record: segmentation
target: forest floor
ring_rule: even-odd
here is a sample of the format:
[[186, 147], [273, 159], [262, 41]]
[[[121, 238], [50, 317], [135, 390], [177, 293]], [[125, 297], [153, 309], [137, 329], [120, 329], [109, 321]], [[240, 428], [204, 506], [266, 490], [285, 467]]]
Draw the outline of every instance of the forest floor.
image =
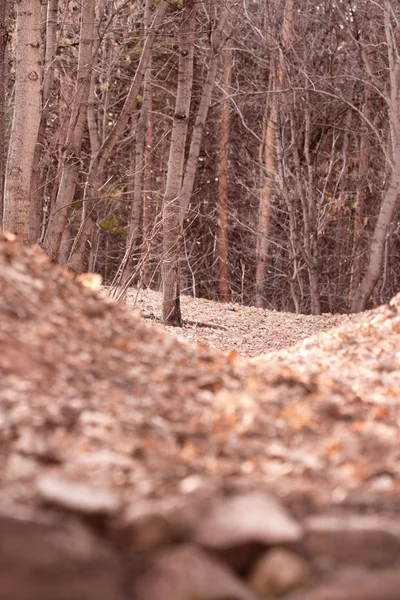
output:
[[234, 351], [243, 356], [253, 357], [258, 355], [285, 348], [311, 336], [346, 323], [355, 318], [354, 315], [338, 315], [326, 314], [315, 316], [273, 311], [235, 304], [228, 304], [184, 296], [180, 297], [184, 324], [183, 328], [166, 327], [161, 324], [162, 298], [160, 293], [146, 289], [131, 289], [127, 296], [127, 304], [137, 314], [156, 323], [170, 333], [191, 342], [204, 343], [217, 350], [227, 353]]
[[[353, 317], [288, 315], [182, 298], [186, 327], [171, 334], [153, 322], [160, 310], [160, 296], [149, 291], [138, 297], [135, 309], [108, 301], [89, 289], [93, 280], [83, 277], [79, 286], [70, 275], [51, 263], [39, 249], [20, 246], [10, 235], [0, 236], [0, 600], [194, 600], [255, 600], [280, 596], [286, 600], [399, 600], [400, 581], [400, 296], [378, 309]], [[145, 319], [131, 313], [140, 310]]]

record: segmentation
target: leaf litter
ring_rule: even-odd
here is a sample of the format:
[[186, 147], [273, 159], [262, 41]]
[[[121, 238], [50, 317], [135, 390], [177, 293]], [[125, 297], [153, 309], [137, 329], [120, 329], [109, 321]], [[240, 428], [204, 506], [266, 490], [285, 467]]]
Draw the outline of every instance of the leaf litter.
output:
[[[338, 315], [326, 314], [318, 316], [284, 313], [231, 303], [227, 304], [181, 295], [181, 302], [184, 321], [184, 326], [178, 330], [178, 335], [182, 338], [192, 342], [204, 343], [215, 349], [225, 353], [233, 351], [243, 356], [253, 357], [271, 351], [280, 350], [314, 334], [351, 321], [354, 317], [347, 315]], [[127, 304], [135, 313], [160, 325], [164, 330], [176, 335], [177, 329], [160, 324], [162, 309], [162, 298], [160, 293], [147, 289], [130, 289], [127, 295]]]
[[[400, 379], [400, 296], [389, 304], [354, 318], [330, 316], [314, 318], [274, 313], [241, 308], [236, 331], [226, 316], [228, 306], [184, 299], [189, 320], [214, 324], [225, 329], [194, 326], [178, 338], [160, 327], [103, 298], [50, 262], [38, 249], [22, 247], [7, 233], [0, 240], [0, 557], [0, 599], [116, 598], [189, 599], [291, 597], [292, 592], [300, 598], [392, 598], [398, 585], [400, 486], [399, 417]], [[66, 561], [75, 575], [73, 590], [61, 591]], [[155, 314], [156, 294], [146, 292], [141, 310]], [[374, 586], [363, 585], [371, 574], [380, 578], [382, 595], [373, 595]], [[240, 353], [252, 357], [254, 349], [265, 353], [249, 359], [239, 355], [229, 340], [237, 334]], [[209, 331], [217, 332], [224, 355], [211, 346]], [[103, 581], [92, 577], [93, 568], [102, 564]], [[248, 314], [254, 343], [245, 338]], [[336, 328], [307, 337], [311, 333], [339, 324]], [[269, 330], [260, 335], [262, 322], [269, 322]], [[37, 553], [26, 554], [25, 546], [37, 547]], [[21, 563], [31, 579], [21, 578]], [[278, 340], [279, 319], [285, 335]], [[299, 325], [295, 332], [290, 319]]]

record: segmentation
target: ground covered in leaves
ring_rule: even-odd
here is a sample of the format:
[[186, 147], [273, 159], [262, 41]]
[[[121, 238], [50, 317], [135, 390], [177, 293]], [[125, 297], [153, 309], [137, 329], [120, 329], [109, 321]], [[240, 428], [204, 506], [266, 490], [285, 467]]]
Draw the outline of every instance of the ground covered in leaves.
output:
[[[215, 307], [198, 300], [196, 311], [190, 314], [190, 299], [184, 300], [185, 319], [192, 321], [182, 335], [189, 337], [209, 329], [218, 333], [214, 343], [206, 333], [207, 346], [181, 341], [150, 321], [157, 316], [156, 297], [149, 294], [136, 304], [150, 319], [140, 318], [121, 305], [106, 301], [49, 262], [39, 250], [20, 247], [10, 235], [0, 239], [0, 586], [0, 600], [137, 600], [250, 599], [277, 597], [294, 600], [394, 600], [400, 596], [400, 459], [399, 436], [400, 414], [400, 299], [354, 319], [333, 317], [309, 318], [232, 307]], [[226, 342], [236, 323], [239, 340], [238, 351], [252, 356], [255, 342], [260, 352], [276, 351], [245, 359]], [[289, 348], [290, 343], [341, 320], [341, 327], [319, 333]], [[279, 318], [286, 334], [272, 347], [269, 338], [277, 336]], [[221, 354], [209, 346], [218, 344], [230, 353]], [[246, 337], [250, 321], [255, 341]]]
[[[181, 303], [184, 322], [183, 328], [177, 329], [163, 326], [164, 330], [190, 341], [204, 343], [222, 352], [234, 351], [244, 356], [253, 356], [284, 348], [313, 335], [348, 322], [353, 316], [325, 314], [321, 316], [302, 315], [290, 313], [283, 313], [235, 304], [218, 303], [203, 299], [197, 299], [187, 296], [181, 296]], [[161, 293], [145, 289], [131, 289], [127, 296], [127, 305], [137, 314], [159, 324], [162, 312]]]

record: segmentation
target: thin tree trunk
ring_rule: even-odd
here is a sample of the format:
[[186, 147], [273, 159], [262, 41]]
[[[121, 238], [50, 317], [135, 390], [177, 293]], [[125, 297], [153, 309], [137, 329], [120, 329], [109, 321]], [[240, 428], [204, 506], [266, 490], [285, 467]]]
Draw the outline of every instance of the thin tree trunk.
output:
[[45, 174], [49, 161], [49, 156], [44, 156], [46, 140], [46, 131], [47, 121], [50, 110], [50, 96], [54, 79], [54, 64], [57, 48], [57, 16], [59, 0], [48, 0], [45, 24], [44, 61], [44, 66], [42, 90], [42, 108], [39, 128], [37, 142], [34, 156], [31, 185], [32, 189], [31, 200], [31, 216], [30, 220], [31, 236], [33, 240], [38, 241], [40, 236], [43, 218], [43, 210], [45, 183]]
[[85, 189], [84, 202], [86, 209], [82, 216], [82, 222], [73, 245], [68, 263], [68, 268], [77, 273], [81, 267], [87, 241], [90, 237], [96, 222], [96, 211], [98, 196], [98, 185], [101, 180], [101, 175], [108, 159], [115, 147], [136, 107], [137, 99], [158, 30], [162, 23], [169, 5], [168, 0], [162, 0], [159, 4], [151, 27], [147, 35], [137, 69], [123, 107], [116, 122], [101, 146], [97, 155], [91, 164], [87, 184]]
[[6, 80], [7, 68], [6, 64], [7, 46], [7, 31], [8, 9], [9, 5], [8, 0], [0, 3], [0, 226], [3, 221], [3, 209], [4, 187], [6, 160], [6, 112], [5, 108], [6, 96]]
[[153, 157], [152, 153], [153, 145], [153, 128], [152, 105], [152, 79], [151, 62], [147, 73], [148, 81], [148, 103], [149, 101], [145, 146], [144, 184], [143, 207], [143, 238], [142, 255], [143, 271], [142, 282], [144, 287], [150, 287], [152, 278], [152, 252], [154, 243], [155, 229], [154, 231], [156, 214], [155, 199], [155, 194], [152, 187], [153, 179], [152, 175], [153, 163]]
[[193, 67], [196, 24], [197, 0], [186, 0], [182, 12], [182, 18], [179, 30], [179, 59], [178, 82], [176, 101], [172, 130], [166, 187], [163, 202], [163, 251], [162, 274], [163, 298], [163, 320], [166, 325], [181, 326], [182, 322], [180, 306], [180, 279], [179, 267], [181, 230], [180, 225], [180, 195], [182, 187], [186, 141], [193, 83]]
[[275, 137], [276, 131], [277, 109], [276, 100], [273, 99], [266, 127], [265, 136], [265, 151], [264, 156], [265, 182], [263, 187], [260, 192], [258, 218], [256, 246], [256, 262], [255, 285], [255, 305], [258, 307], [264, 307], [264, 285], [266, 277], [269, 246], [269, 237], [270, 215], [271, 207], [273, 200], [275, 157]]
[[[368, 173], [370, 157], [369, 148], [368, 131], [365, 127], [361, 134], [359, 150], [358, 175], [358, 182], [356, 196], [355, 211], [353, 229], [352, 258], [350, 290], [350, 302], [354, 295], [356, 290], [359, 286], [361, 281], [364, 246], [362, 238], [362, 232], [364, 224], [366, 196], [366, 192], [368, 179]], [[369, 99], [368, 85], [366, 86], [364, 112], [367, 118], [370, 118], [371, 110]]]
[[122, 262], [121, 275], [122, 284], [130, 282], [134, 266], [140, 229], [142, 206], [143, 173], [144, 167], [144, 150], [147, 119], [147, 110], [148, 106], [143, 94], [143, 103], [138, 117], [131, 119], [132, 124], [132, 128], [135, 132], [135, 143], [131, 151], [130, 164], [130, 170], [128, 186], [130, 206], [131, 204], [128, 226], [128, 233], [126, 241], [124, 258]]
[[93, 50], [95, 11], [95, 0], [86, 0], [82, 7], [77, 79], [76, 81], [74, 99], [71, 111], [65, 148], [59, 167], [61, 175], [57, 197], [52, 209], [43, 244], [44, 250], [53, 260], [57, 260], [63, 231], [66, 226], [74, 197], [79, 173], [82, 140], [87, 113]]
[[390, 94], [389, 115], [391, 126], [393, 157], [393, 166], [390, 184], [384, 196], [378, 216], [371, 243], [369, 262], [363, 278], [353, 298], [351, 306], [351, 312], [358, 312], [365, 310], [368, 301], [378, 281], [381, 274], [386, 238], [397, 203], [400, 192], [400, 56], [395, 44], [395, 39], [391, 24], [391, 8], [389, 0], [384, 1], [384, 21], [388, 54], [390, 81]]
[[[268, 261], [269, 245], [270, 214], [273, 201], [276, 157], [276, 145], [275, 141], [276, 131], [276, 126], [278, 115], [278, 98], [273, 95], [271, 102], [270, 111], [265, 130], [264, 169], [265, 167], [265, 182], [260, 194], [257, 232], [256, 247], [255, 301], [257, 307], [264, 307], [264, 286], [266, 278]], [[292, 34], [293, 8], [293, 0], [286, 0], [282, 36], [282, 44], [283, 48], [278, 60], [277, 78], [277, 82], [280, 88], [283, 86], [285, 76], [283, 51], [289, 47]], [[272, 85], [275, 77], [271, 77]]]
[[191, 142], [185, 168], [184, 175], [180, 197], [180, 222], [182, 228], [184, 220], [190, 201], [193, 190], [204, 128], [207, 118], [215, 85], [218, 66], [221, 51], [230, 33], [229, 18], [230, 17], [234, 0], [226, 0], [217, 24], [210, 38], [210, 55], [207, 74], [204, 84], [195, 122], [191, 138]]
[[366, 272], [353, 298], [350, 311], [353, 313], [360, 312], [366, 309], [367, 303], [378, 281], [381, 274], [382, 264], [386, 237], [397, 203], [400, 191], [400, 142], [396, 148], [397, 157], [395, 162], [390, 184], [384, 197], [379, 213], [377, 221], [372, 238], [369, 261]]
[[[312, 162], [310, 149], [311, 143], [311, 115], [308, 107], [305, 112], [305, 118], [306, 122], [305, 131], [304, 151], [307, 167], [307, 205], [306, 210], [308, 214], [309, 231], [305, 233], [305, 245], [308, 249], [309, 261], [307, 264], [311, 291], [311, 311], [313, 315], [321, 315], [321, 306], [319, 286], [318, 257], [318, 239], [316, 218], [315, 185], [314, 166]], [[309, 98], [307, 94], [307, 100], [309, 103]], [[307, 237], [309, 241], [306, 241]]]
[[94, 68], [91, 74], [91, 78], [87, 111], [87, 120], [90, 143], [91, 153], [91, 158], [93, 161], [98, 152], [100, 147], [100, 140], [97, 126], [96, 111], [95, 109], [96, 105], [95, 95], [96, 79], [97, 74]]
[[[144, 100], [147, 104], [147, 116], [146, 131], [144, 153], [144, 168], [142, 214], [143, 230], [142, 253], [142, 284], [145, 288], [150, 286], [152, 277], [151, 264], [151, 256], [154, 234], [155, 217], [156, 213], [154, 203], [155, 197], [152, 188], [152, 175], [153, 159], [152, 155], [153, 145], [153, 134], [152, 125], [153, 121], [152, 112], [152, 61], [150, 56], [144, 80]], [[146, 8], [145, 21], [148, 28], [150, 25], [150, 9], [154, 0], [146, 0]]]
[[224, 100], [221, 104], [220, 108], [219, 123], [219, 153], [218, 176], [218, 254], [219, 276], [219, 297], [222, 302], [230, 302], [230, 285], [228, 265], [228, 182], [229, 160], [230, 118], [230, 112], [229, 95], [231, 91], [232, 67], [232, 63], [233, 55], [232, 48], [227, 48], [225, 53], [224, 60], [222, 89], [224, 96]]
[[[122, 285], [131, 283], [133, 270], [139, 254], [138, 243], [140, 232], [141, 219], [143, 211], [143, 187], [145, 168], [145, 156], [146, 134], [148, 121], [150, 88], [149, 87], [151, 64], [151, 56], [150, 54], [145, 73], [143, 85], [143, 100], [137, 125], [136, 132], [135, 156], [133, 161], [133, 188], [131, 212], [124, 261], [125, 261], [122, 269]], [[149, 30], [151, 25], [151, 14], [152, 0], [146, 0], [145, 8], [144, 23], [146, 34]]]
[[30, 230], [31, 179], [35, 147], [37, 139], [40, 120], [41, 100], [40, 24], [41, 6], [40, 0], [20, 0], [17, 4], [17, 20], [15, 102], [12, 127], [6, 168], [3, 221], [4, 227], [19, 235], [21, 240], [25, 243], [33, 242]]

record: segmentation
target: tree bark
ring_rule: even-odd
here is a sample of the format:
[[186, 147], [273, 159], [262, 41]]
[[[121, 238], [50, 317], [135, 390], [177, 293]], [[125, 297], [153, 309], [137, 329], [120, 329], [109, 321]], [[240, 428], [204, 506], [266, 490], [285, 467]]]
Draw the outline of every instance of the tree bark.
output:
[[166, 325], [181, 326], [182, 322], [180, 306], [180, 276], [179, 269], [181, 230], [180, 225], [180, 197], [184, 167], [185, 151], [193, 83], [193, 72], [194, 46], [196, 31], [197, 0], [186, 0], [182, 12], [182, 16], [179, 31], [179, 59], [178, 82], [175, 110], [172, 129], [166, 188], [163, 200], [163, 251], [162, 274], [163, 308], [163, 320]]
[[[130, 175], [133, 180], [133, 187], [131, 201], [131, 213], [129, 223], [127, 240], [123, 266], [121, 274], [122, 280], [122, 286], [126, 287], [130, 285], [134, 268], [138, 261], [140, 251], [138, 246], [143, 208], [143, 187], [145, 168], [145, 156], [146, 134], [148, 122], [149, 104], [151, 69], [151, 56], [150, 54], [145, 73], [143, 84], [143, 100], [136, 128], [136, 141], [134, 149], [133, 171]], [[146, 0], [145, 7], [144, 21], [145, 33], [149, 31], [151, 24], [151, 14], [152, 0]]]
[[40, 24], [41, 6], [40, 0], [20, 0], [17, 4], [15, 96], [14, 113], [6, 169], [4, 201], [3, 226], [18, 235], [23, 243], [28, 243], [36, 241], [32, 239], [30, 230], [31, 190], [31, 179], [35, 147], [37, 139], [40, 120], [41, 100]]
[[[365, 210], [368, 182], [368, 172], [370, 161], [370, 145], [368, 135], [368, 130], [364, 127], [360, 134], [358, 172], [357, 177], [357, 185], [355, 211], [353, 227], [352, 258], [350, 288], [350, 303], [361, 281], [364, 247], [362, 237], [362, 232], [364, 225]], [[370, 95], [367, 87], [365, 93], [365, 101], [363, 111], [369, 120], [371, 114]]]
[[[276, 157], [276, 146], [275, 139], [278, 114], [278, 98], [274, 92], [271, 102], [270, 110], [265, 129], [264, 166], [265, 173], [264, 178], [265, 183], [260, 192], [256, 246], [255, 302], [256, 307], [264, 307], [264, 287], [267, 271], [269, 247], [270, 214], [273, 201]], [[284, 50], [289, 46], [292, 33], [293, 9], [293, 0], [286, 0], [284, 18], [282, 29], [282, 45]], [[280, 88], [283, 86], [285, 73], [284, 69], [283, 54], [281, 51], [278, 61], [277, 70], [277, 83]], [[272, 68], [275, 69], [274, 59], [271, 60]], [[273, 86], [275, 79], [272, 75], [271, 80]]]
[[353, 298], [350, 311], [353, 313], [360, 312], [366, 309], [367, 303], [378, 281], [381, 274], [382, 264], [386, 237], [398, 200], [400, 189], [400, 142], [396, 148], [397, 157], [395, 162], [390, 184], [382, 202], [377, 221], [372, 238], [369, 261], [366, 272]]
[[190, 201], [193, 190], [204, 128], [211, 103], [213, 91], [215, 87], [216, 77], [221, 51], [230, 33], [229, 20], [234, 0], [226, 0], [217, 24], [215, 28], [211, 33], [210, 42], [210, 54], [207, 75], [204, 84], [203, 89], [191, 138], [190, 147], [186, 163], [180, 197], [180, 222], [182, 228], [184, 220]]
[[3, 221], [3, 209], [4, 187], [6, 160], [6, 111], [5, 107], [6, 97], [6, 76], [7, 70], [6, 61], [8, 36], [7, 31], [8, 10], [9, 4], [7, 0], [0, 3], [0, 226]]
[[153, 167], [153, 127], [152, 104], [152, 80], [151, 61], [147, 73], [148, 97], [148, 112], [145, 144], [144, 179], [143, 210], [143, 231], [142, 262], [143, 266], [142, 283], [144, 287], [150, 287], [152, 279], [152, 252], [154, 244], [156, 208], [155, 203], [156, 199], [152, 186], [153, 179], [152, 175]]
[[396, 37], [391, 24], [391, 8], [389, 0], [384, 1], [384, 21], [388, 54], [388, 62], [390, 78], [390, 99], [388, 112], [391, 125], [393, 156], [393, 162], [391, 180], [382, 202], [375, 227], [371, 243], [369, 260], [365, 274], [353, 298], [351, 306], [351, 312], [358, 312], [365, 310], [368, 301], [378, 281], [381, 273], [386, 239], [400, 192], [400, 56], [395, 41]]
[[86, 0], [82, 5], [77, 78], [75, 88], [74, 100], [72, 106], [64, 152], [60, 162], [59, 169], [61, 175], [57, 197], [51, 212], [43, 245], [45, 251], [51, 259], [57, 260], [63, 232], [66, 226], [72, 203], [74, 198], [80, 165], [81, 145], [87, 113], [93, 50], [95, 11], [95, 0]]
[[224, 302], [230, 302], [230, 285], [228, 263], [228, 229], [229, 225], [228, 216], [228, 184], [229, 162], [230, 114], [229, 95], [231, 91], [232, 67], [233, 53], [231, 48], [226, 48], [224, 59], [222, 90], [224, 95], [224, 99], [220, 106], [219, 127], [219, 153], [218, 176], [218, 254], [219, 276], [219, 299]]
[[275, 137], [276, 131], [277, 109], [276, 100], [273, 98], [265, 132], [264, 173], [265, 182], [260, 192], [259, 201], [258, 219], [256, 245], [256, 262], [255, 285], [255, 305], [262, 308], [264, 305], [264, 287], [267, 270], [269, 243], [270, 211], [273, 200], [275, 157]]
[[48, 152], [45, 158], [46, 140], [46, 131], [47, 121], [50, 111], [50, 107], [51, 101], [50, 97], [54, 78], [54, 65], [57, 48], [57, 16], [59, 0], [48, 0], [45, 25], [44, 58], [44, 67], [42, 87], [42, 108], [37, 141], [35, 151], [33, 165], [31, 186], [32, 190], [31, 199], [31, 216], [30, 220], [31, 236], [33, 240], [38, 241], [40, 237], [43, 219], [43, 210], [45, 186], [45, 174], [49, 161]]

